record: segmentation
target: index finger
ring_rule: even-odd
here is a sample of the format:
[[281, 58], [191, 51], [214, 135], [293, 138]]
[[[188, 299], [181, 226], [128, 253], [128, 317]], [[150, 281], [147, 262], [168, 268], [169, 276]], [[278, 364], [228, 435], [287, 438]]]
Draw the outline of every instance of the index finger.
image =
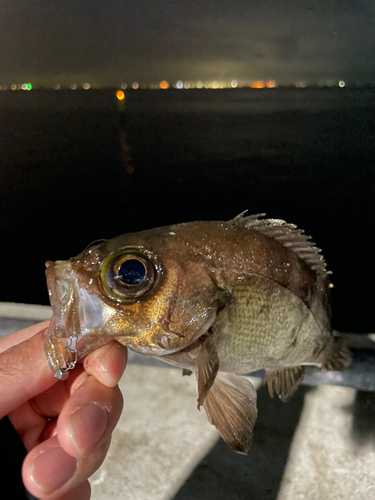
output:
[[21, 343], [35, 335], [35, 334], [48, 327], [50, 320], [45, 321], [32, 325], [24, 329], [18, 331], [12, 334], [6, 336], [0, 339], [0, 354], [13, 346]]
[[11, 347], [0, 354], [0, 419], [7, 414], [28, 400], [52, 386], [56, 381], [50, 368], [44, 352], [44, 345], [45, 331], [42, 330], [31, 338]]

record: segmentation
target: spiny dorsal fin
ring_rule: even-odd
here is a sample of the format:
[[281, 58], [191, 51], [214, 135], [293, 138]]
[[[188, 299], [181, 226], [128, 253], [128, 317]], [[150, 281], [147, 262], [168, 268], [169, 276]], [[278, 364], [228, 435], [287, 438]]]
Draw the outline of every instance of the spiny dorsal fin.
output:
[[239, 453], [246, 454], [251, 442], [253, 434], [253, 430], [257, 416], [256, 399], [256, 392], [250, 381], [243, 377], [225, 373], [219, 373], [205, 399], [204, 406], [210, 423], [216, 427], [221, 436], [231, 449]]
[[311, 236], [305, 235], [303, 230], [299, 229], [293, 224], [289, 224], [282, 220], [276, 219], [261, 219], [267, 215], [263, 213], [247, 216], [245, 216], [246, 210], [230, 221], [236, 225], [240, 225], [259, 232], [264, 235], [277, 241], [287, 248], [294, 252], [298, 257], [306, 262], [313, 271], [324, 274], [331, 274], [331, 272], [326, 270], [326, 264], [322, 255], [320, 254], [321, 250], [315, 246], [315, 243], [311, 241]]
[[293, 366], [277, 369], [266, 369], [265, 382], [267, 383], [270, 396], [273, 397], [274, 393], [284, 402], [288, 401], [298, 387], [299, 384], [302, 379], [304, 372], [304, 366]]

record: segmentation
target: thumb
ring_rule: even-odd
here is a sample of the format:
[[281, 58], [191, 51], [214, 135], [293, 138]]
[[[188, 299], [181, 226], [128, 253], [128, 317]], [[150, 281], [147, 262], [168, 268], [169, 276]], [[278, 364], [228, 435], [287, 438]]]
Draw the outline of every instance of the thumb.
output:
[[11, 411], [17, 408], [22, 404], [52, 386], [56, 381], [50, 368], [44, 352], [45, 329], [23, 342], [14, 346], [0, 354], [0, 419]]

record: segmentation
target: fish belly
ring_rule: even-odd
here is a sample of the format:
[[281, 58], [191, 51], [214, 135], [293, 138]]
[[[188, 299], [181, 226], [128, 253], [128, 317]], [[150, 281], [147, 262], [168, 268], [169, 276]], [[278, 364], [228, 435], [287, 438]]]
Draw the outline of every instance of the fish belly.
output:
[[307, 305], [296, 295], [276, 282], [260, 276], [250, 276], [236, 283], [232, 290], [232, 301], [222, 310], [214, 327], [215, 342], [220, 361], [220, 370], [237, 373], [247, 373], [260, 369], [307, 364], [313, 364], [317, 356], [332, 340], [332, 333], [319, 324]]

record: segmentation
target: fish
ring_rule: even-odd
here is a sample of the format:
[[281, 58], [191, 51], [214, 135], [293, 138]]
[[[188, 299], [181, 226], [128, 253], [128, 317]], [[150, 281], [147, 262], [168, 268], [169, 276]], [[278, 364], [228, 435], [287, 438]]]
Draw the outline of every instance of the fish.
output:
[[127, 234], [94, 244], [70, 260], [46, 263], [46, 276], [53, 316], [45, 339], [45, 352], [56, 377], [64, 379], [77, 360], [114, 339], [137, 353], [154, 357], [183, 369], [183, 375], [195, 374], [197, 381], [197, 407], [205, 409], [208, 419], [233, 451], [245, 454], [249, 449], [257, 416], [256, 391], [246, 375], [260, 369], [265, 370], [265, 380], [270, 394], [286, 401], [292, 396], [303, 378], [305, 367], [311, 365], [320, 370], [342, 370], [350, 366], [351, 354], [344, 340], [335, 338], [330, 323], [330, 274], [320, 250], [302, 230], [282, 220], [265, 218], [265, 214], [248, 215], [244, 212], [229, 221], [203, 221], [183, 223]]

